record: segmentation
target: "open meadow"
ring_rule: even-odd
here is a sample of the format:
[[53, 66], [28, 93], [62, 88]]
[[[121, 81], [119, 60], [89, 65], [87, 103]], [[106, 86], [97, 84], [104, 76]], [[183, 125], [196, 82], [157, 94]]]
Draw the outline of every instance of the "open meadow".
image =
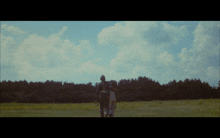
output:
[[[118, 102], [117, 107], [115, 111], [115, 117], [220, 117], [220, 99], [201, 99], [197, 100], [174, 100], [166, 101], [132, 102]], [[93, 103], [34, 103], [0, 103], [0, 117], [100, 117], [99, 110], [99, 106], [97, 106]]]

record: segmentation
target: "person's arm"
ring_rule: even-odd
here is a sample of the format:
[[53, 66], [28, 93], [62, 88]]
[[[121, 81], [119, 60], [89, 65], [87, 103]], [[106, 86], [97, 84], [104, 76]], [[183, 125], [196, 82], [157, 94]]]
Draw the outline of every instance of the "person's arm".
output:
[[99, 85], [98, 85], [96, 90], [95, 101], [96, 106], [97, 104], [97, 103], [99, 96]]
[[118, 96], [119, 92], [118, 89], [114, 89], [116, 90], [115, 93], [116, 99], [116, 103], [118, 100]]
[[118, 100], [118, 91], [115, 87], [114, 90], [116, 100], [114, 106], [115, 106], [114, 109], [116, 109], [116, 105]]

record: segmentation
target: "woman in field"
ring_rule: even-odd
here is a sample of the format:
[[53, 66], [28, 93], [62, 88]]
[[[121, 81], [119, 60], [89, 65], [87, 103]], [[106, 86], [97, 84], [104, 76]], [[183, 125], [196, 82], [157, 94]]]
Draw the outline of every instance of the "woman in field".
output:
[[114, 117], [114, 109], [116, 109], [116, 104], [117, 100], [116, 102], [118, 91], [116, 88], [116, 84], [117, 86], [116, 82], [113, 82], [110, 87], [110, 92], [109, 107], [109, 117]]

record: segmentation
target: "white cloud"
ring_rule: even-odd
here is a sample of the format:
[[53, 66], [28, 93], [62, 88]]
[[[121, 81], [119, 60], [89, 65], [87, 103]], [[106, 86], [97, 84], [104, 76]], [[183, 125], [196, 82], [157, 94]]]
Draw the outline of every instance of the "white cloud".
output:
[[118, 46], [119, 50], [115, 58], [112, 59], [111, 64], [111, 68], [118, 74], [123, 74], [122, 78], [126, 78], [129, 76], [136, 77], [140, 75], [147, 75], [152, 76], [151, 73], [158, 77], [157, 73], [153, 73], [155, 68], [155, 70], [160, 71], [163, 66], [163, 69], [166, 64], [166, 69], [170, 69], [174, 70], [175, 66], [174, 60], [174, 56], [164, 50], [172, 44], [176, 44], [181, 38], [185, 37], [189, 34], [186, 26], [175, 27], [165, 22], [132, 22], [130, 21], [125, 23], [124, 27], [122, 24], [116, 24], [113, 26], [103, 29], [98, 35], [98, 42], [103, 45], [114, 44]]
[[125, 23], [126, 27], [131, 28], [133, 28], [135, 32], [139, 32], [151, 30], [149, 29], [153, 28], [157, 28], [159, 24], [159, 22], [153, 21], [126, 21]]
[[11, 26], [13, 25], [8, 26], [7, 24], [3, 24], [2, 26], [1, 24], [1, 29], [4, 29], [8, 31], [13, 33], [14, 34], [23, 34], [27, 32], [21, 30], [21, 29], [18, 28], [20, 27]]
[[147, 73], [149, 71], [147, 67], [143, 67], [137, 66], [132, 70], [133, 77], [134, 75], [136, 79], [137, 77], [138, 76], [147, 76], [146, 72]]
[[97, 65], [92, 61], [90, 59], [89, 61], [82, 63], [80, 69], [79, 67], [78, 72], [82, 73], [86, 73], [84, 72], [89, 73], [105, 73], [107, 69], [107, 68]]
[[89, 40], [81, 40], [79, 46], [79, 47], [82, 51], [82, 53], [81, 53], [83, 56], [88, 55], [86, 57], [90, 56], [93, 52], [94, 51], [91, 45]]
[[200, 22], [193, 33], [194, 34], [194, 38], [192, 46], [187, 50], [186, 48], [183, 48], [178, 56], [180, 59], [180, 61], [178, 65], [178, 68], [183, 71], [183, 74], [187, 74], [185, 76], [190, 78], [194, 78], [198, 77], [202, 79], [204, 80], [202, 81], [215, 81], [219, 79], [218, 70], [216, 68], [218, 65], [211, 67], [206, 67], [210, 65], [209, 64], [210, 57], [217, 56], [219, 53], [219, 38], [218, 30], [220, 29], [217, 22]]
[[91, 45], [89, 40], [81, 40], [79, 45], [75, 46], [72, 42], [68, 40], [64, 40], [64, 42], [60, 45], [62, 45], [63, 55], [65, 52], [65, 57], [66, 57], [77, 60], [84, 58], [84, 59], [87, 58], [92, 55], [94, 51]]
[[[176, 78], [176, 80], [180, 79], [191, 78], [201, 78], [205, 75], [213, 78], [213, 72], [216, 72], [216, 70], [211, 70], [209, 67], [209, 71], [206, 70], [208, 63], [209, 62], [207, 58], [213, 55], [219, 55], [219, 23], [215, 22], [200, 22], [196, 28], [194, 32], [194, 38], [195, 38], [191, 47], [182, 49], [178, 56], [180, 61], [171, 54], [167, 52], [167, 48], [172, 44], [176, 44], [183, 38], [188, 36], [189, 34], [188, 30], [186, 26], [181, 26], [179, 27], [170, 25], [166, 22], [125, 22], [125, 27], [121, 24], [116, 24], [113, 26], [103, 29], [98, 35], [98, 40], [100, 44], [106, 45], [111, 43], [115, 44], [119, 46], [119, 51], [116, 55], [116, 57], [112, 59], [111, 64], [112, 69], [118, 73], [131, 75], [129, 76], [134, 76], [139, 74], [142, 75], [146, 74], [150, 76], [150, 73], [157, 72], [162, 75], [162, 77], [154, 73], [155, 77], [164, 82]], [[162, 70], [166, 70], [165, 72], [161, 72]], [[152, 70], [152, 68], [156, 70]]]
[[[22, 42], [18, 47], [18, 48], [14, 54], [14, 58], [13, 62], [16, 66], [18, 70], [18, 76], [21, 78], [25, 78], [31, 80], [35, 80], [52, 79], [56, 80], [59, 78], [69, 77], [77, 74], [77, 69], [84, 59], [88, 58], [92, 51], [92, 47], [89, 40], [82, 40], [78, 46], [74, 45], [71, 41], [67, 39], [63, 40], [59, 37], [65, 32], [67, 28], [63, 26], [63, 29], [56, 34], [52, 34], [50, 37], [46, 38], [35, 34], [31, 35]], [[91, 65], [89, 64], [85, 64], [85, 67]]]
[[24, 79], [30, 81], [43, 81], [50, 80], [59, 81], [63, 80], [72, 81], [75, 76], [77, 73], [74, 67], [73, 69], [72, 66], [54, 67], [53, 68], [47, 67], [41, 68], [43, 67], [34, 67], [29, 63], [25, 61], [28, 64], [23, 64], [25, 68], [22, 68], [22, 66], [18, 66], [20, 67], [18, 71], [18, 75], [19, 79], [24, 80]]
[[190, 62], [190, 66], [192, 66], [199, 63], [200, 65], [199, 67], [197, 64], [198, 68], [204, 68], [206, 63], [208, 62], [207, 59], [207, 58], [211, 56], [218, 55], [219, 53], [219, 36], [218, 32], [220, 28], [218, 26], [217, 22], [200, 22], [193, 33], [194, 33], [194, 40], [192, 46], [188, 50], [185, 48], [184, 47], [179, 55], [181, 62]]
[[219, 22], [210, 22], [206, 21], [204, 22], [200, 22], [197, 27], [193, 33], [195, 38], [193, 42], [192, 50], [198, 52], [198, 54], [202, 55], [206, 57], [212, 55], [218, 55], [219, 53], [219, 34], [220, 27], [219, 26]]
[[[145, 62], [153, 61], [163, 50], [165, 46], [169, 46], [169, 44], [177, 43], [180, 38], [184, 37], [188, 34], [188, 30], [185, 26], [177, 27], [172, 26], [165, 22], [134, 22], [128, 21], [130, 22], [125, 22], [125, 27], [121, 24], [117, 23], [113, 26], [103, 29], [98, 35], [98, 42], [103, 45], [110, 44], [115, 44], [119, 46], [119, 51], [114, 59], [112, 59], [111, 65], [119, 69], [122, 64], [126, 69], [128, 66], [132, 66], [137, 64], [141, 66], [145, 65]], [[170, 56], [168, 60], [172, 60]]]
[[4, 36], [2, 33], [1, 36], [1, 47], [9, 47], [11, 45], [15, 44], [14, 39], [10, 36]]
[[6, 24], [2, 24], [1, 27], [1, 29], [6, 29], [4, 28], [8, 26]]
[[[83, 80], [87, 82], [93, 81], [92, 82], [96, 81], [94, 82], [98, 82], [100, 81], [99, 79], [101, 75], [105, 75], [107, 81], [111, 80], [115, 80], [118, 81], [122, 78], [127, 77], [125, 78], [130, 77], [130, 74], [126, 74], [126, 76], [124, 76], [125, 74], [118, 73], [113, 69], [110, 67], [105, 66], [103, 65], [99, 65], [95, 63], [96, 62], [91, 60], [81, 63], [81, 66], [77, 69], [77, 73], [76, 74], [80, 75], [81, 80]], [[96, 78], [95, 80], [93, 79]]]
[[31, 65], [32, 63], [33, 65], [34, 66], [45, 66], [49, 63], [48, 62], [46, 55], [50, 52], [54, 52], [51, 45], [49, 43], [44, 37], [40, 36], [33, 34], [35, 35], [31, 35], [26, 39], [18, 46], [18, 50], [17, 51], [14, 55], [15, 57], [14, 64], [16, 65], [20, 65], [22, 61], [29, 61]]
[[111, 43], [114, 44], [126, 44], [126, 42], [130, 40], [129, 38], [133, 33], [133, 32], [132, 28], [129, 28], [125, 26], [123, 26], [119, 23], [117, 23], [113, 26], [112, 26], [105, 28], [99, 33], [97, 37], [98, 37], [98, 43], [102, 45], [111, 44]]
[[187, 48], [183, 48], [178, 56], [181, 59], [178, 64], [178, 68], [184, 71], [186, 75], [187, 74], [192, 74], [201, 72], [204, 67], [205, 63], [204, 65], [204, 60], [202, 60], [200, 56], [196, 56], [195, 53], [191, 52], [192, 51], [185, 49]]
[[104, 59], [102, 58], [98, 58], [93, 61], [96, 63], [100, 61]]
[[166, 22], [155, 22], [150, 21], [146, 22], [126, 22], [126, 26], [129, 28], [132, 28], [134, 33], [133, 36], [137, 36], [143, 40], [144, 40], [147, 42], [151, 43], [151, 45], [157, 46], [161, 45], [166, 46], [164, 45], [168, 46], [168, 45], [177, 43], [181, 38], [186, 36], [188, 35], [188, 31], [186, 27], [186, 26], [177, 27], [171, 25]]
[[166, 22], [162, 22], [163, 26], [163, 30], [167, 32], [170, 36], [173, 41], [173, 43], [177, 43], [180, 39], [187, 36], [188, 35], [189, 35], [187, 27], [183, 25], [184, 26], [178, 27], [176, 27], [171, 25]]
[[122, 49], [117, 53], [116, 57], [111, 60], [111, 67], [115, 69], [118, 72], [126, 72], [131, 71], [132, 68], [136, 65], [140, 65], [140, 66], [144, 65], [145, 60], [146, 61], [150, 61], [151, 59], [151, 53], [144, 51], [145, 50], [138, 45], [135, 46], [137, 47], [132, 46], [128, 46], [122, 50]]
[[213, 78], [214, 80], [219, 79], [219, 74], [220, 76], [219, 71], [219, 69], [215, 67], [211, 66], [213, 67], [208, 67], [207, 69], [207, 73], [206, 74], [209, 78]]
[[128, 21], [130, 22], [125, 22], [125, 26], [119, 23], [117, 23], [113, 26], [106, 28], [103, 29], [98, 35], [98, 42], [103, 45], [110, 44], [112, 43], [124, 47], [120, 50], [122, 50], [126, 47], [133, 45], [135, 48], [138, 43], [138, 45], [142, 45], [142, 47], [155, 47], [161, 48], [161, 44], [163, 46], [171, 44], [176, 43], [183, 37], [187, 36], [188, 35], [188, 31], [186, 27], [185, 26], [177, 27], [172, 26], [165, 22], [153, 22], [149, 21], [143, 22], [136, 22]]
[[14, 47], [15, 43], [14, 39], [10, 36], [4, 36], [1, 32], [1, 57], [0, 55], [1, 66], [4, 65], [8, 66], [8, 64], [9, 66], [12, 58], [13, 45]]
[[166, 51], [165, 51], [158, 56], [158, 61], [163, 63], [167, 66], [174, 63], [174, 59], [173, 56]]
[[63, 33], [67, 30], [67, 26], [65, 26], [62, 28], [63, 29], [59, 31], [58, 34], [59, 36], [63, 35]]

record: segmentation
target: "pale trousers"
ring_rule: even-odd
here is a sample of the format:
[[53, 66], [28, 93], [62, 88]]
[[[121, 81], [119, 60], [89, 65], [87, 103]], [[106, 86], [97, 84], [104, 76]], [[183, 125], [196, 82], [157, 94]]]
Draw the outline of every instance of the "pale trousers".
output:
[[100, 111], [101, 117], [105, 117], [104, 116], [106, 117], [109, 116], [110, 117], [114, 117], [114, 110], [116, 105], [115, 102], [110, 102], [108, 106], [105, 104], [101, 103], [100, 106]]
[[112, 102], [110, 103], [109, 104], [109, 117], [114, 117], [114, 114], [115, 104], [116, 103]]

